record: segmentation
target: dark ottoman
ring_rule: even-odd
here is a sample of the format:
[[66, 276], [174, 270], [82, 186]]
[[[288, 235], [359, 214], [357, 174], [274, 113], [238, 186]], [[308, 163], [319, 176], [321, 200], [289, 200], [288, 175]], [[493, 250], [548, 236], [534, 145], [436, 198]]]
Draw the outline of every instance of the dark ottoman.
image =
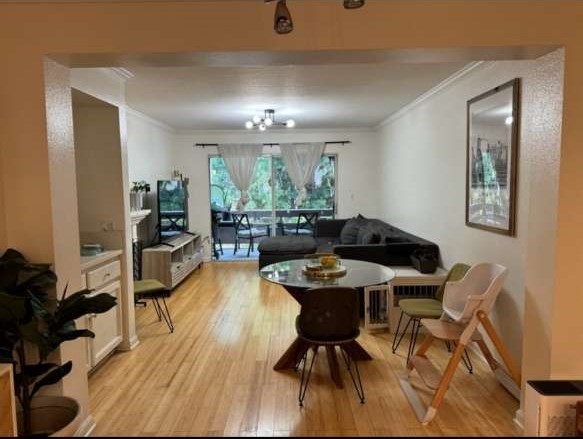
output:
[[307, 254], [315, 253], [317, 249], [317, 244], [315, 239], [310, 236], [293, 235], [289, 236], [279, 236], [266, 238], [261, 241], [258, 247], [259, 255], [259, 269], [263, 268], [264, 266], [283, 261], [302, 258]]

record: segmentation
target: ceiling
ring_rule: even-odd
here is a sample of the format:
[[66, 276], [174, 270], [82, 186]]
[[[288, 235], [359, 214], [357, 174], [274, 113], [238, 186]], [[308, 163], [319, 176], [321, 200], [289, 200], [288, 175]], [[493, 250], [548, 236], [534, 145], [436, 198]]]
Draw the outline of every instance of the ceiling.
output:
[[314, 65], [258, 66], [133, 67], [129, 70], [134, 76], [127, 80], [127, 102], [130, 107], [178, 130], [222, 130], [243, 129], [245, 121], [269, 108], [276, 109], [276, 119], [283, 121], [290, 118], [295, 119], [298, 129], [349, 128], [368, 128], [376, 126], [386, 118], [463, 67], [466, 62], [426, 63], [403, 63], [391, 62]]

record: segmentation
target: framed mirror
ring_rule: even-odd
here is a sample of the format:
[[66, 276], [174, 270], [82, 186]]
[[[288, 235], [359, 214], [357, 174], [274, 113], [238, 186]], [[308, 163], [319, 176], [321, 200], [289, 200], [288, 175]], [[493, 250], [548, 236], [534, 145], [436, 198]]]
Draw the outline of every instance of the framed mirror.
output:
[[466, 180], [466, 225], [472, 227], [512, 236], [515, 234], [515, 218], [519, 129], [519, 100], [520, 80], [517, 78], [475, 97], [467, 102], [467, 157]]

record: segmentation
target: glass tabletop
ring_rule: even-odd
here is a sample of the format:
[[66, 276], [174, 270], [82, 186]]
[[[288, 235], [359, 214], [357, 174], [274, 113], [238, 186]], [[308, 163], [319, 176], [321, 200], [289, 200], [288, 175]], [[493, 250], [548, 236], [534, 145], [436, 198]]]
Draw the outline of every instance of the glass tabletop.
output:
[[339, 260], [341, 265], [347, 268], [346, 274], [340, 277], [324, 279], [320, 279], [306, 276], [302, 270], [305, 265], [314, 261], [307, 259], [296, 259], [287, 261], [280, 262], [263, 267], [259, 272], [261, 277], [268, 281], [290, 287], [301, 288], [311, 288], [323, 286], [338, 286], [358, 288], [373, 285], [383, 284], [393, 279], [395, 275], [393, 271], [388, 267], [378, 264], [364, 261], [345, 259]]

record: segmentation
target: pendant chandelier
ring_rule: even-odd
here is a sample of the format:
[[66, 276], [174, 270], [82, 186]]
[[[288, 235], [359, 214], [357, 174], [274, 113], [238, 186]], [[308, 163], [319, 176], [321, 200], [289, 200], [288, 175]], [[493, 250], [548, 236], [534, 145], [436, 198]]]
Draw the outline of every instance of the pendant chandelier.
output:
[[256, 128], [260, 131], [266, 131], [267, 128], [272, 127], [282, 127], [291, 128], [295, 127], [295, 122], [292, 118], [284, 122], [280, 122], [275, 119], [275, 110], [271, 109], [266, 109], [263, 116], [255, 115], [252, 120], [250, 120], [245, 123], [245, 127], [250, 130]]
[[[277, 34], [287, 34], [293, 31], [293, 21], [289, 10], [286, 3], [286, 0], [264, 0], [266, 4], [275, 1], [277, 2], [274, 19], [274, 29]], [[365, 5], [365, 0], [343, 0], [343, 7], [348, 10], [353, 9], [357, 9]]]

